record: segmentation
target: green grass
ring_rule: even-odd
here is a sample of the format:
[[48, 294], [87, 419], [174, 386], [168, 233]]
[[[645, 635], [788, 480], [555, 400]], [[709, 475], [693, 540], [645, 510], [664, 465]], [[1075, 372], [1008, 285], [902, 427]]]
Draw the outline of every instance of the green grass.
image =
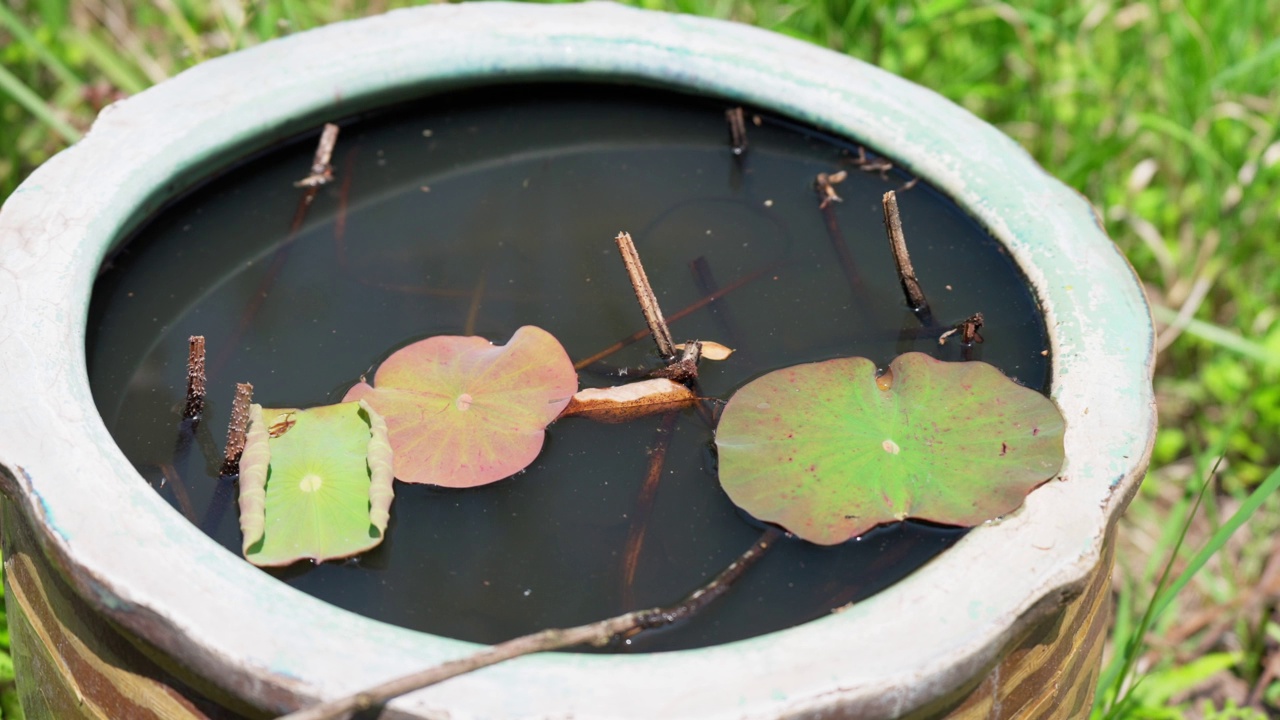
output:
[[[637, 0], [644, 7], [715, 16], [759, 25], [873, 62], [947, 96], [1016, 138], [1046, 169], [1091, 199], [1146, 285], [1162, 335], [1156, 387], [1161, 423], [1151, 474], [1119, 530], [1115, 647], [1143, 681], [1132, 684], [1123, 712], [1129, 717], [1250, 717], [1237, 708], [1252, 699], [1272, 712], [1280, 711], [1280, 687], [1266, 667], [1280, 668], [1280, 626], [1270, 619], [1280, 591], [1272, 537], [1280, 530], [1280, 502], [1257, 489], [1280, 460], [1280, 223], [1280, 15], [1273, 0], [1010, 1], [963, 0], [779, 2], [775, 0]], [[408, 3], [369, 0], [162, 0], [138, 4], [117, 0], [5, 0], [0, 16], [0, 199], [38, 164], [84, 131], [103, 103], [140, 90], [201, 60], [287, 33]], [[1168, 519], [1187, 516], [1216, 455], [1212, 447], [1223, 447], [1226, 460], [1185, 529]], [[1156, 591], [1161, 568], [1171, 559], [1173, 586]], [[1140, 632], [1143, 612], [1154, 601], [1149, 634]], [[1102, 695], [1104, 705], [1124, 695], [1110, 684]], [[1234, 431], [1227, 420], [1238, 412], [1243, 420]]]

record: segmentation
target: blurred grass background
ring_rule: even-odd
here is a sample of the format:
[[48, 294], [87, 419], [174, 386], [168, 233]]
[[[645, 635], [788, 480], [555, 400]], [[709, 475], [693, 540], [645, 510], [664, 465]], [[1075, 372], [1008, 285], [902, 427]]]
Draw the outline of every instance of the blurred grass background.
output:
[[[1092, 200], [1146, 285], [1160, 332], [1156, 384], [1161, 424], [1150, 475], [1121, 526], [1114, 584], [1117, 609], [1110, 668], [1094, 715], [1141, 718], [1260, 718], [1280, 714], [1280, 551], [1280, 515], [1267, 476], [1280, 460], [1280, 152], [1280, 9], [1274, 0], [899, 0], [636, 0], [643, 7], [719, 17], [761, 26], [864, 59], [942, 93], [1015, 138], [1048, 170]], [[0, 7], [0, 200], [38, 164], [79, 137], [104, 105], [137, 92], [205, 59], [314, 26], [412, 4], [390, 0], [4, 0]], [[1142, 617], [1157, 595], [1162, 568], [1172, 558], [1172, 574], [1188, 581], [1160, 594], [1169, 604], [1144, 633]], [[0, 659], [0, 682], [11, 688], [11, 664]], [[1197, 507], [1195, 494], [1207, 477], [1208, 490]], [[1219, 448], [1226, 459], [1211, 473]]]

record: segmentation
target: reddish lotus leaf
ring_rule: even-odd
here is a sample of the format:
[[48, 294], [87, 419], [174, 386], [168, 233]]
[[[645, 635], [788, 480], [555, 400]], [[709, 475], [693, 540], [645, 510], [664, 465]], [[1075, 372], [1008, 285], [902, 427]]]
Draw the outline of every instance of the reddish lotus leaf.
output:
[[506, 346], [495, 346], [481, 337], [439, 336], [426, 339], [396, 351], [379, 367], [372, 386], [362, 382], [351, 388], [343, 401], [364, 400], [387, 421], [396, 477], [402, 481], [454, 487], [472, 487], [498, 481], [527, 467], [541, 451], [547, 425], [559, 415], [577, 389], [577, 377], [567, 353], [555, 338], [538, 327], [527, 326], [519, 328]]
[[847, 541], [878, 525], [913, 517], [949, 525], [972, 526], [1016, 510], [1030, 491], [1056, 474], [1063, 463], [1064, 420], [1054, 404], [1039, 393], [1014, 383], [992, 366], [979, 362], [949, 363], [913, 351], [896, 358], [885, 375], [876, 378], [874, 362], [863, 358], [845, 358], [781, 369], [758, 378], [736, 392], [724, 410], [716, 432], [721, 485], [737, 505], [761, 520], [777, 523], [805, 540], [828, 545]]

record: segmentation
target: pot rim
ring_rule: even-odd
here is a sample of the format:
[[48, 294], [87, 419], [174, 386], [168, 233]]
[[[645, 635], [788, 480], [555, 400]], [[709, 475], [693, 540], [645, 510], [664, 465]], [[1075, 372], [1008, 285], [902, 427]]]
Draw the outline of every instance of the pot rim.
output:
[[43, 547], [82, 595], [116, 622], [233, 694], [277, 712], [336, 697], [465, 653], [475, 645], [393, 627], [330, 606], [272, 579], [212, 542], [151, 490], [117, 448], [92, 404], [84, 356], [85, 322], [92, 283], [104, 254], [164, 202], [228, 159], [319, 123], [401, 99], [478, 82], [548, 79], [642, 83], [762, 107], [879, 149], [944, 191], [1002, 242], [1034, 288], [1045, 312], [1053, 359], [1052, 394], [1067, 420], [1067, 460], [1060, 477], [1033, 492], [1021, 511], [973, 530], [951, 549], [904, 580], [845, 611], [784, 631], [704, 649], [635, 656], [548, 654], [520, 658], [401, 698], [389, 706], [414, 717], [678, 718], [787, 717], [834, 710], [860, 717], [893, 717], [937, 701], [975, 678], [1030, 626], [1077, 594], [1099, 560], [1112, 523], [1137, 488], [1154, 440], [1153, 335], [1150, 313], [1136, 278], [1084, 199], [1048, 175], [1015, 142], [941, 96], [865, 63], [773, 33], [727, 22], [591, 3], [564, 7], [487, 3], [413, 8], [312, 30], [207, 62], [104, 111], [85, 139], [49, 161], [26, 180], [0, 211], [0, 270], [11, 278], [0, 287], [0, 406], [22, 409], [0, 417], [0, 481], [40, 535]]

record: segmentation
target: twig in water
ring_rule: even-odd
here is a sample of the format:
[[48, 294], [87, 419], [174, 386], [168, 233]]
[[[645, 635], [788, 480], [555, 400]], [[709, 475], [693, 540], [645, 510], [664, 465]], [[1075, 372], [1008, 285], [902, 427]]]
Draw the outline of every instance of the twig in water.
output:
[[888, 179], [888, 172], [894, 168], [894, 164], [886, 158], [869, 158], [864, 147], [858, 145], [857, 152], [857, 157], [846, 160], [847, 163], [865, 172], [872, 173], [878, 173], [883, 181]]
[[[701, 295], [706, 296], [712, 296], [719, 290], [719, 286], [705, 256], [699, 256], [690, 262], [690, 268], [696, 285]], [[730, 346], [736, 348], [741, 346], [731, 315], [727, 307], [719, 306], [713, 315], [724, 334], [720, 340]]]
[[186, 400], [183, 413], [183, 419], [198, 423], [204, 411], [204, 405], [206, 393], [206, 382], [205, 363], [206, 357], [204, 336], [189, 336], [189, 351], [187, 369], [187, 379]]
[[251, 325], [287, 260], [294, 241], [318, 192], [318, 185], [308, 185], [300, 198], [286, 238], [275, 251], [268, 267], [254, 294], [247, 303], [236, 328], [216, 358], [213, 364], [213, 373], [218, 377], [239, 344], [240, 339]]
[[910, 259], [903, 230], [895, 192], [889, 191], [882, 196], [882, 202], [885, 224], [899, 278], [909, 307], [918, 314], [925, 325], [932, 324], [930, 306], [917, 278]]
[[246, 442], [246, 433], [249, 417], [249, 408], [252, 398], [253, 385], [246, 383], [237, 383], [236, 390], [231, 412], [221, 474], [225, 476], [238, 475], [240, 458]]
[[624, 608], [633, 607], [633, 587], [639, 559], [642, 550], [649, 517], [663, 473], [666, 457], [680, 413], [676, 411], [665, 412], [656, 431], [654, 443], [649, 451], [649, 462], [643, 483], [635, 505], [634, 516], [630, 525], [623, 556], [622, 595]]
[[856, 264], [841, 231], [832, 201], [838, 202], [842, 200], [836, 195], [832, 184], [843, 181], [847, 176], [846, 170], [830, 175], [821, 172], [816, 179], [816, 187], [821, 200], [819, 207], [823, 215], [830, 242], [836, 252], [842, 271], [845, 275], [854, 296], [855, 307], [864, 321], [869, 321], [863, 309], [873, 306], [866, 294]]
[[[670, 316], [669, 322], [675, 322], [705, 307], [716, 300], [760, 277], [773, 269], [775, 265], [768, 265], [754, 272], [739, 278], [732, 283], [709, 295], [703, 297]], [[575, 370], [581, 370], [586, 368], [650, 334], [648, 328], [639, 330], [596, 353], [575, 363]]]
[[454, 677], [532, 653], [556, 650], [582, 644], [604, 646], [617, 636], [630, 636], [642, 631], [666, 626], [690, 617], [724, 594], [783, 534], [779, 529], [769, 527], [753, 545], [713, 579], [675, 605], [631, 612], [591, 624], [564, 629], [547, 629], [502, 643], [468, 656], [389, 681], [355, 694], [286, 715], [279, 720], [341, 720], [356, 712], [379, 706], [398, 696], [434, 685]]
[[674, 342], [667, 324], [662, 315], [659, 305], [640, 260], [639, 256], [631, 237], [628, 233], [620, 232], [615, 241], [621, 255], [635, 294], [662, 358], [668, 361], [675, 356]]
[[335, 123], [325, 123], [314, 156], [310, 174], [306, 177], [294, 183], [294, 187], [302, 187], [313, 188], [330, 182], [333, 178], [331, 162], [332, 153], [336, 144], [340, 128]]
[[745, 123], [744, 111], [743, 107], [736, 107], [725, 111], [725, 115], [729, 128], [732, 151], [735, 156], [741, 156], [746, 152], [748, 145]]
[[827, 209], [832, 202], [842, 202], [842, 198], [837, 193], [834, 186], [844, 181], [847, 177], [847, 171], [842, 170], [832, 174], [820, 173], [816, 176], [815, 182], [821, 200], [819, 208], [823, 209]]
[[478, 316], [485, 290], [487, 278], [487, 268], [482, 270], [473, 291], [464, 325], [463, 335], [469, 336], [474, 335]]
[[345, 241], [345, 234], [348, 212], [350, 194], [354, 171], [354, 161], [358, 152], [358, 147], [353, 147], [346, 153], [343, 165], [342, 180], [339, 187], [337, 209], [333, 227], [334, 231], [335, 249], [339, 266], [345, 271], [349, 270], [349, 266]]

